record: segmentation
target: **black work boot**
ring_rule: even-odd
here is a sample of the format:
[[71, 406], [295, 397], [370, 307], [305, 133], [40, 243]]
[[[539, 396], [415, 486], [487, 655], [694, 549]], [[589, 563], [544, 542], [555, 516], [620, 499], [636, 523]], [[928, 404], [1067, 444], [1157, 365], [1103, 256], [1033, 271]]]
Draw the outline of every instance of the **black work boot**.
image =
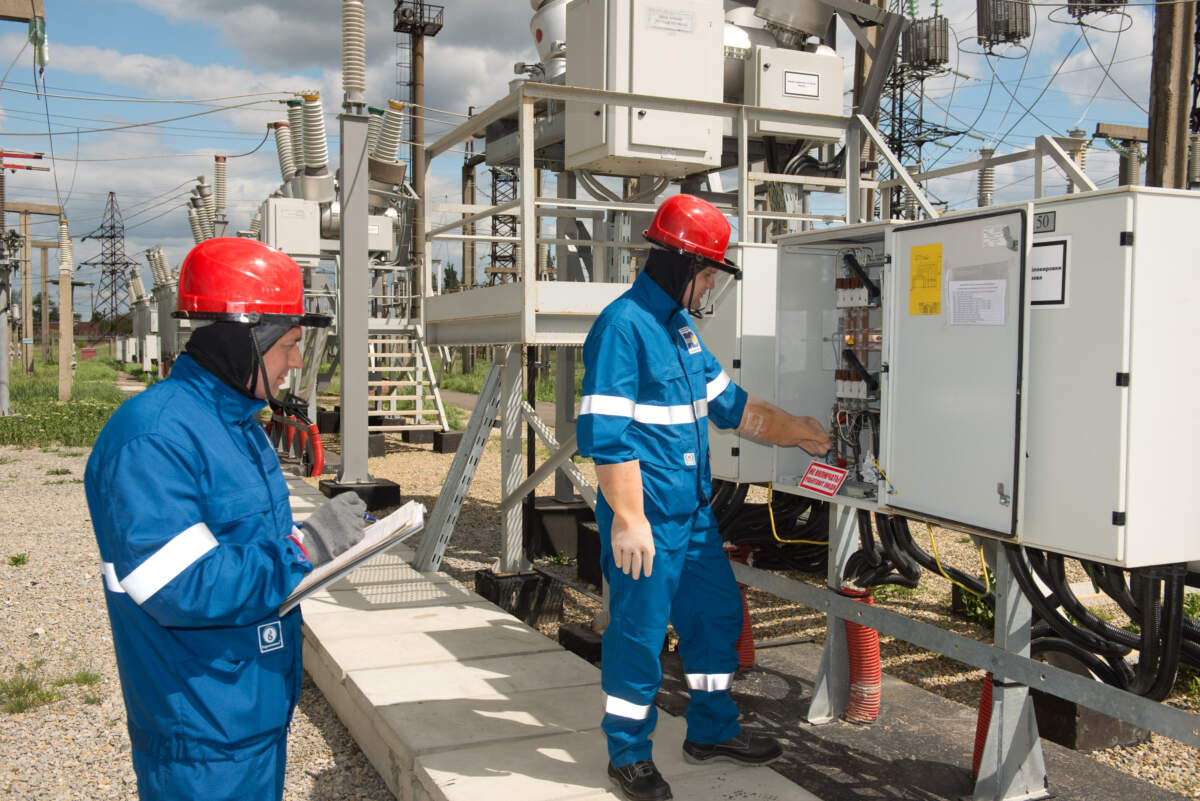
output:
[[608, 775], [620, 788], [624, 796], [631, 801], [664, 801], [673, 797], [670, 787], [656, 768], [652, 760], [648, 759], [617, 767], [609, 763]]
[[774, 761], [782, 755], [782, 749], [778, 742], [770, 737], [750, 734], [744, 730], [736, 736], [718, 744], [700, 744], [685, 739], [683, 746], [684, 757], [689, 763], [698, 764], [713, 761], [727, 761], [747, 765], [764, 765]]

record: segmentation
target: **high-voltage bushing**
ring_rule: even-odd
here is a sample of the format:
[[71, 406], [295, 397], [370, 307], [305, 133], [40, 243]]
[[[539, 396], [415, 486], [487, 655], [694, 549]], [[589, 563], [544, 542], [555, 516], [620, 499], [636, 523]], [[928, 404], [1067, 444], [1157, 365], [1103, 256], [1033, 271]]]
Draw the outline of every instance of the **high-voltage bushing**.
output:
[[199, 244], [206, 239], [197, 209], [194, 203], [189, 203], [187, 210], [189, 225], [193, 236], [194, 244]]
[[277, 121], [266, 124], [274, 134], [281, 179], [285, 184], [297, 173], [293, 155], [293, 145], [290, 124], [284, 121]]
[[214, 203], [215, 215], [219, 218], [224, 218], [226, 208], [227, 192], [227, 158], [222, 155], [214, 155]]
[[1003, 43], [1015, 43], [1029, 37], [1031, 28], [1029, 3], [1019, 0], [977, 0], [977, 42], [987, 49]]
[[60, 270], [69, 270], [73, 269], [73, 246], [71, 238], [68, 231], [68, 223], [65, 216], [59, 216], [58, 236], [60, 263]]
[[1194, 188], [1200, 185], [1200, 133], [1191, 133], [1189, 136], [1189, 142], [1188, 151], [1189, 155], [1188, 170], [1188, 188]]
[[383, 109], [372, 106], [367, 108], [368, 114], [367, 151], [372, 152], [378, 140], [382, 125]]
[[[387, 106], [379, 118], [377, 138], [369, 151], [368, 168], [370, 178], [375, 187], [389, 191], [394, 187], [403, 185], [406, 179], [406, 165], [397, 159], [397, 153], [401, 141], [404, 124], [405, 104], [397, 99], [389, 99]], [[380, 198], [372, 196], [373, 203]], [[377, 205], [376, 210], [382, 207]]]
[[295, 169], [302, 169], [304, 165], [303, 101], [299, 99], [292, 99], [287, 102], [288, 123], [291, 137], [292, 163]]
[[1079, 18], [1092, 13], [1113, 13], [1122, 9], [1125, 5], [1125, 1], [1109, 0], [1068, 0], [1067, 7], [1068, 12], [1072, 17]]
[[906, 66], [921, 70], [939, 69], [947, 65], [950, 59], [948, 19], [943, 16], [938, 15], [930, 18], [912, 20], [902, 33], [901, 61]]
[[341, 12], [342, 32], [342, 81], [345, 98], [348, 103], [360, 104], [364, 102], [366, 71], [365, 40], [365, 12], [362, 0], [343, 0]]
[[[978, 173], [978, 206], [982, 208], [993, 205], [995, 189], [995, 167], [991, 165], [981, 167]], [[994, 148], [981, 148], [979, 152], [981, 161], [989, 159], [994, 155]]]
[[333, 177], [328, 170], [328, 151], [325, 129], [324, 114], [320, 93], [314, 91], [302, 94], [302, 118], [304, 154], [303, 170], [297, 169], [300, 176], [300, 194], [304, 199], [321, 203], [333, 201], [336, 196]]

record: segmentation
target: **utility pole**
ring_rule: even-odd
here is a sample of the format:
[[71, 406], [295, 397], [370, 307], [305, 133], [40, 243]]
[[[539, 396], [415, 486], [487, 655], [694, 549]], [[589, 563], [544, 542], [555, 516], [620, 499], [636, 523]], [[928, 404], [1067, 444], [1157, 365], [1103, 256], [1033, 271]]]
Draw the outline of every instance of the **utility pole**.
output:
[[412, 58], [411, 66], [412, 114], [411, 164], [413, 188], [418, 198], [413, 211], [411, 262], [414, 277], [413, 294], [419, 299], [431, 288], [425, 285], [425, 257], [423, 201], [425, 197], [424, 127], [424, 38], [435, 36], [443, 27], [444, 6], [426, 3], [421, 0], [397, 0], [394, 12], [394, 32], [410, 34]]
[[1162, 0], [1156, 4], [1150, 91], [1149, 126], [1146, 184], [1151, 186], [1187, 188], [1188, 119], [1190, 108], [1194, 50], [1193, 38], [1196, 21], [1196, 3]]

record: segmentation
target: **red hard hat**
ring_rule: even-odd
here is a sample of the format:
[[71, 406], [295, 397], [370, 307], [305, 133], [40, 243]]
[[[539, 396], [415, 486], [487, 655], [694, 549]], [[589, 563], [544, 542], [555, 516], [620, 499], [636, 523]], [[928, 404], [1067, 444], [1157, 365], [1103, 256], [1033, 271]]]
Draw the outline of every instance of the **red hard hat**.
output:
[[176, 317], [256, 323], [264, 317], [289, 318], [294, 325], [326, 327], [330, 322], [330, 316], [304, 313], [302, 270], [298, 264], [281, 251], [256, 240], [238, 237], [210, 238], [195, 246], [186, 256], [180, 269]]
[[667, 249], [701, 257], [708, 264], [736, 276], [741, 274], [737, 266], [724, 257], [732, 228], [723, 214], [712, 204], [694, 195], [680, 194], [669, 198], [660, 205], [648, 229], [643, 232], [644, 237], [651, 242]]

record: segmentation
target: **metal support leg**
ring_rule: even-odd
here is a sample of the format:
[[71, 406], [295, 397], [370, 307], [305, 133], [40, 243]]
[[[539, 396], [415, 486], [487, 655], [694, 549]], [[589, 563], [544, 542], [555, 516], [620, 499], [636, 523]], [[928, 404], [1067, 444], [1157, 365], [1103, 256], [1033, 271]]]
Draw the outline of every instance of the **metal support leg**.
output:
[[[1050, 797], [1039, 735], [1028, 687], [1009, 682], [999, 675], [994, 675], [993, 703], [990, 724], [973, 796], [974, 801], [1017, 801]], [[1009, 652], [1029, 656], [1031, 617], [1031, 605], [1019, 588], [999, 544], [990, 540], [985, 543], [988, 557], [995, 570], [995, 646]]]
[[477, 402], [464, 434], [464, 440], [457, 450], [437, 501], [434, 506], [413, 564], [416, 569], [423, 572], [438, 570], [447, 545], [451, 537], [463, 502], [468, 492], [480, 457], [487, 442], [500, 405], [500, 368], [494, 363], [483, 383]]
[[[522, 348], [516, 344], [504, 347], [504, 362], [501, 373], [501, 496], [508, 497], [523, 481], [523, 460], [521, 451], [522, 359]], [[523, 554], [522, 522], [522, 510], [520, 506], [513, 506], [502, 512], [502, 552], [497, 572], [504, 573], [513, 573], [528, 569], [528, 563]]]
[[[564, 441], [573, 436], [575, 432], [575, 351], [574, 347], [560, 346], [555, 349], [556, 397], [555, 434], [560, 441]], [[559, 470], [555, 475], [554, 498], [559, 501], [568, 502], [574, 499], [575, 494], [573, 484], [565, 471]]]
[[[827, 614], [827, 628], [821, 661], [807, 717], [808, 722], [814, 724], [827, 723], [839, 718], [844, 712], [848, 703], [849, 677], [848, 647], [842, 618], [831, 612]], [[829, 547], [827, 567], [827, 585], [835, 592], [840, 590], [843, 570], [858, 541], [856, 512], [853, 507], [834, 504], [829, 517]]]

